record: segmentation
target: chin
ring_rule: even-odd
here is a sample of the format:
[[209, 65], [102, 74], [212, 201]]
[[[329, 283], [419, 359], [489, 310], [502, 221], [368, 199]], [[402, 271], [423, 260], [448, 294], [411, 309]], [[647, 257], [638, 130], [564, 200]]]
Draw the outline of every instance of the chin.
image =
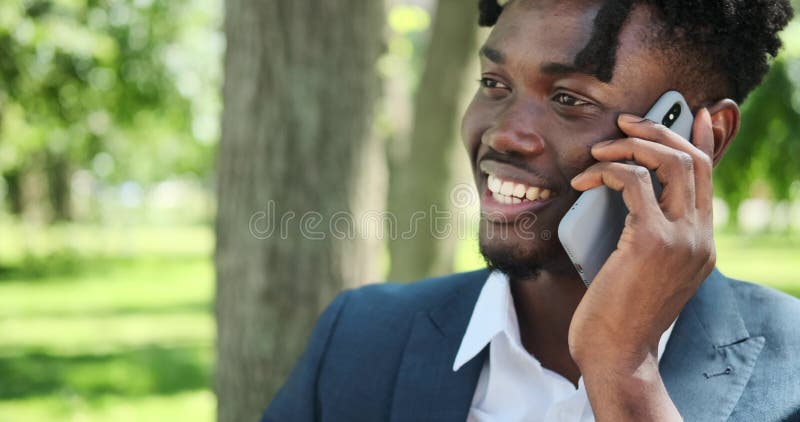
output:
[[483, 220], [480, 222], [479, 242], [480, 251], [490, 269], [503, 271], [510, 279], [515, 280], [536, 278], [542, 270], [559, 262], [561, 257], [565, 254], [553, 231], [550, 236], [539, 235], [533, 238], [528, 237], [524, 238], [515, 235], [514, 230], [501, 231], [497, 229], [493, 223]]

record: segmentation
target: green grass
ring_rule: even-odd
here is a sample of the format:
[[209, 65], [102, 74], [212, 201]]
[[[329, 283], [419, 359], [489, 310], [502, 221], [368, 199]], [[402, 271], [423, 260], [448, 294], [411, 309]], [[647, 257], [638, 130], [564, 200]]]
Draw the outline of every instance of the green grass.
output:
[[[213, 420], [215, 401], [210, 389], [213, 359], [213, 324], [211, 305], [213, 291], [212, 244], [211, 229], [204, 227], [99, 227], [68, 225], [44, 229], [0, 222], [0, 421], [124, 421]], [[797, 271], [800, 254], [800, 237], [772, 235], [746, 236], [718, 232], [719, 267], [730, 277], [762, 282], [800, 297], [800, 278]], [[463, 241], [458, 245], [457, 270], [466, 270], [483, 266], [474, 241]]]
[[211, 231], [206, 227], [105, 229], [98, 227], [64, 226], [41, 230], [11, 225], [0, 225], [0, 401], [0, 421], [136, 421], [185, 420], [212, 421], [214, 416], [214, 399], [210, 389], [213, 354], [213, 323], [211, 311], [213, 271], [210, 257]]
[[58, 395], [46, 396], [34, 396], [27, 398], [0, 401], [0, 420], [7, 421], [111, 421], [118, 422], [129, 421], [133, 422], [152, 421], [212, 421], [214, 412], [214, 401], [212, 393], [205, 389], [170, 395], [156, 395], [141, 397], [126, 397], [115, 395], [105, 395], [88, 401], [84, 398], [66, 391]]
[[715, 236], [718, 253], [718, 268], [725, 274], [730, 277], [770, 286], [800, 298], [800, 235], [740, 235], [728, 233], [720, 233]]

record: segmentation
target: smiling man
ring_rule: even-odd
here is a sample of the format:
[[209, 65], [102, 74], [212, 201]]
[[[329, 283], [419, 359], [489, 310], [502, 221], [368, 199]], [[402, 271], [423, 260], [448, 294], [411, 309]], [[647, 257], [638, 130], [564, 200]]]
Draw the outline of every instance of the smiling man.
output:
[[[800, 362], [793, 356], [800, 347], [800, 301], [758, 285], [731, 280], [716, 271], [712, 223], [712, 169], [723, 157], [739, 126], [739, 104], [761, 80], [780, 44], [777, 34], [793, 13], [787, 1], [594, 1], [480, 0], [481, 24], [495, 27], [481, 49], [481, 83], [463, 119], [462, 135], [481, 197], [480, 247], [488, 269], [405, 284], [379, 284], [344, 292], [322, 314], [303, 357], [265, 413], [263, 421], [617, 421], [632, 420], [765, 421], [800, 420]], [[630, 213], [617, 248], [587, 290], [558, 241], [530, 235], [532, 230], [556, 232], [558, 223], [581, 192], [602, 185], [621, 192]], [[662, 93], [674, 89], [684, 94], [695, 116], [691, 142], [641, 117]], [[659, 198], [654, 195], [650, 169], [664, 186]]]

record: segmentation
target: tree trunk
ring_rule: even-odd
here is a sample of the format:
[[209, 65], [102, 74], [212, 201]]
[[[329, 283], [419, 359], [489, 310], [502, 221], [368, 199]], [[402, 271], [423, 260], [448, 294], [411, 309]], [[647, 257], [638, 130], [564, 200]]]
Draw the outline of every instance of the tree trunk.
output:
[[7, 194], [10, 212], [12, 215], [21, 216], [23, 211], [23, 206], [21, 182], [21, 171], [15, 169], [6, 173], [4, 176], [7, 184]]
[[46, 224], [52, 221], [52, 212], [48, 199], [49, 189], [46, 170], [45, 157], [45, 153], [40, 151], [33, 154], [29, 163], [24, 168], [21, 173], [20, 180], [20, 185], [22, 217], [24, 221], [41, 225]]
[[46, 170], [48, 187], [49, 199], [53, 214], [54, 221], [65, 221], [69, 220], [71, 216], [70, 209], [70, 169], [69, 160], [65, 157], [63, 153], [57, 153], [47, 152], [46, 157]]
[[313, 324], [324, 306], [342, 289], [374, 279], [380, 266], [374, 242], [364, 240], [361, 226], [353, 223], [364, 209], [375, 206], [377, 196], [371, 170], [380, 167], [380, 151], [371, 133], [373, 106], [380, 85], [375, 68], [383, 47], [383, 1], [251, 0], [227, 0], [226, 9], [227, 48], [225, 58], [224, 106], [218, 166], [218, 214], [216, 224], [216, 271], [217, 363], [215, 385], [218, 421], [256, 421], [304, 349]]
[[425, 67], [415, 100], [413, 126], [408, 148], [395, 154], [391, 159], [389, 209], [396, 216], [400, 234], [389, 243], [391, 262], [390, 280], [406, 281], [452, 271], [455, 235], [443, 233], [441, 222], [435, 223], [437, 215], [452, 209], [449, 202], [453, 179], [453, 149], [459, 148], [458, 131], [463, 92], [467, 74], [474, 57], [478, 15], [476, 4], [459, 0], [439, 0], [433, 23], [431, 40], [428, 48]]

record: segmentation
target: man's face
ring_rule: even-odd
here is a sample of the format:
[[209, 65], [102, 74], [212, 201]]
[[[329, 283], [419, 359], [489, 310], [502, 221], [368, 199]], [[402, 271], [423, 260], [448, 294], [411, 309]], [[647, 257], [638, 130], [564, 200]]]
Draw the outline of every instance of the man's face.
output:
[[570, 179], [594, 162], [589, 148], [596, 142], [622, 137], [615, 120], [621, 111], [643, 115], [662, 93], [673, 88], [668, 71], [654, 46], [644, 41], [649, 32], [649, 16], [644, 8], [634, 9], [619, 36], [619, 47], [613, 78], [609, 84], [573, 69], [574, 58], [590, 40], [595, 15], [600, 5], [585, 1], [552, 1], [514, 0], [507, 5], [481, 51], [481, 69], [483, 81], [466, 112], [462, 124], [462, 137], [470, 158], [481, 202], [480, 244], [482, 253], [492, 263], [515, 277], [530, 275], [542, 269], [559, 272], [573, 271], [557, 237], [558, 223], [580, 193], [570, 188]]

